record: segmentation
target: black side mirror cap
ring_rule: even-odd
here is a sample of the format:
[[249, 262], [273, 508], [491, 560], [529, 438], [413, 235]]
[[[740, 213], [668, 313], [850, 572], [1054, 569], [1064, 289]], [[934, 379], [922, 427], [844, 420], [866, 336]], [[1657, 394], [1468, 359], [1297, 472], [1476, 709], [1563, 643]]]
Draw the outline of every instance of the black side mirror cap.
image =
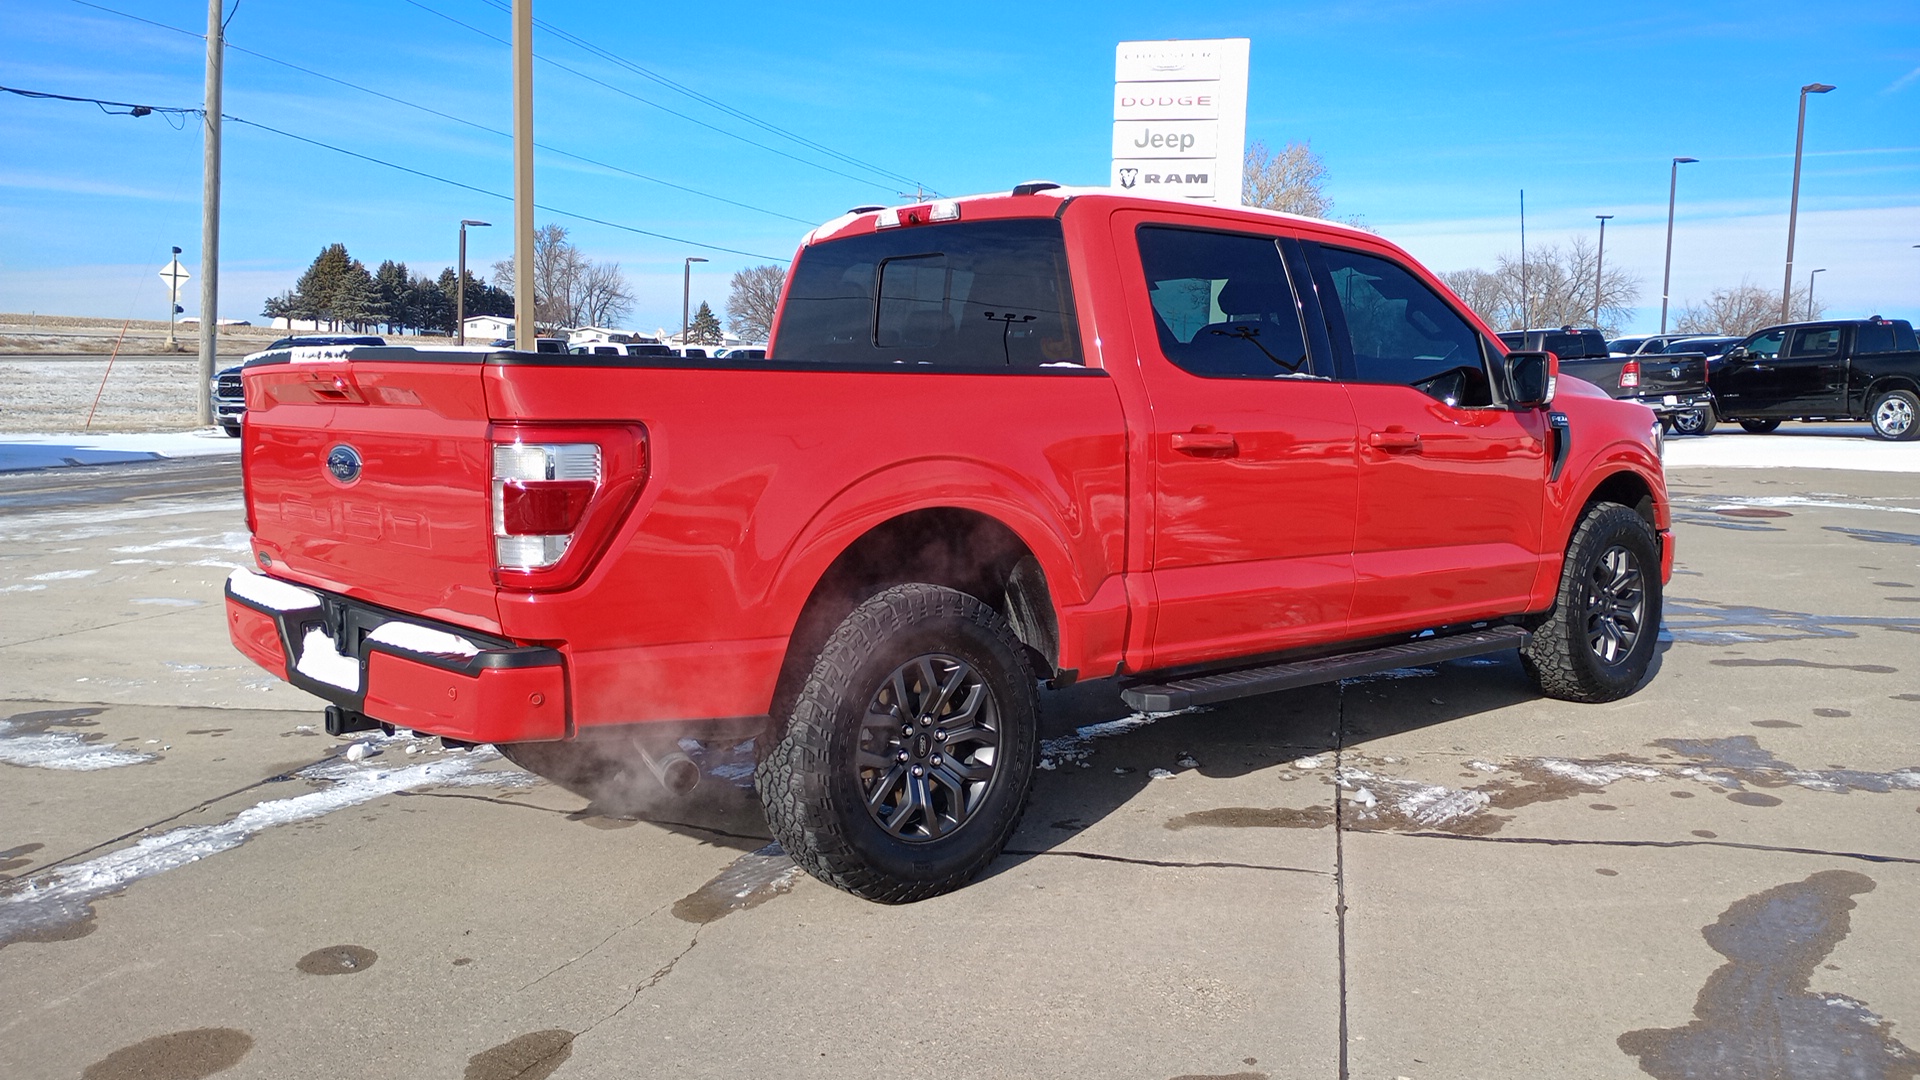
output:
[[1509, 406], [1515, 409], [1528, 409], [1545, 407], [1551, 403], [1557, 390], [1558, 358], [1554, 353], [1543, 351], [1517, 351], [1506, 354], [1504, 361]]

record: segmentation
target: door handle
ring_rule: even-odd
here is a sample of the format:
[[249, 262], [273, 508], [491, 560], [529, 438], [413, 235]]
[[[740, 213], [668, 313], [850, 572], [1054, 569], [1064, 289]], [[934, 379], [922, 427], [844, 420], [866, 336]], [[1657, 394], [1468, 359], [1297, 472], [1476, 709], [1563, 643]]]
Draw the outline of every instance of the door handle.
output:
[[1208, 431], [1174, 432], [1171, 437], [1172, 448], [1178, 452], [1199, 456], [1236, 456], [1238, 451], [1237, 441], [1233, 433]]
[[1420, 452], [1422, 446], [1420, 433], [1403, 431], [1377, 431], [1369, 434], [1368, 441], [1370, 446], [1387, 451], [1395, 451]]

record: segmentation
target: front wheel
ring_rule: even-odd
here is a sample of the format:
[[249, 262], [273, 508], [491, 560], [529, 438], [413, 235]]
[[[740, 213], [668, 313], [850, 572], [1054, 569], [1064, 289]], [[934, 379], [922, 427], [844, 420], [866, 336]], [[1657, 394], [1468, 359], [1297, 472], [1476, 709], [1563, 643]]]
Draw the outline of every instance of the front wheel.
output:
[[1523, 665], [1544, 695], [1564, 700], [1593, 703], [1611, 701], [1632, 693], [1646, 677], [1656, 643], [1662, 604], [1659, 551], [1652, 527], [1633, 510], [1615, 503], [1597, 503], [1588, 508], [1570, 541], [1554, 608], [1521, 651]]
[[1026, 805], [1038, 750], [1036, 678], [1022, 646], [1004, 619], [972, 596], [931, 584], [905, 584], [883, 591], [856, 608], [831, 636], [799, 694], [782, 737], [760, 761], [755, 780], [773, 832], [796, 862], [820, 880], [866, 899], [890, 903], [914, 902], [959, 888], [988, 865], [1010, 838]]
[[1683, 435], [1704, 436], [1710, 434], [1717, 425], [1717, 419], [1711, 405], [1704, 405], [1698, 408], [1680, 411], [1673, 414], [1671, 422], [1673, 434]]
[[1920, 410], [1920, 397], [1907, 390], [1895, 390], [1880, 394], [1871, 407], [1869, 417], [1875, 436], [1892, 441], [1910, 441], [1920, 437], [1920, 424], [1915, 423]]

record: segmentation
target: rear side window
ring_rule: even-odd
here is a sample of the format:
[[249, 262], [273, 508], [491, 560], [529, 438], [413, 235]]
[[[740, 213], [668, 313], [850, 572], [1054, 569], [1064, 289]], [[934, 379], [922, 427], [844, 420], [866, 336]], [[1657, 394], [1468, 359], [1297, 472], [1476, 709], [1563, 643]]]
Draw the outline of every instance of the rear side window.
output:
[[1409, 385], [1451, 405], [1474, 407], [1492, 405], [1492, 394], [1479, 337], [1467, 321], [1407, 269], [1387, 259], [1351, 250], [1322, 246], [1317, 247], [1332, 288], [1322, 288], [1323, 304], [1330, 293], [1339, 311], [1329, 313], [1329, 325], [1338, 345], [1343, 331], [1351, 350], [1352, 378], [1355, 382]]
[[1794, 330], [1789, 356], [1798, 357], [1824, 357], [1838, 354], [1840, 343], [1840, 327], [1814, 327]]
[[796, 266], [776, 332], [777, 360], [861, 364], [898, 362], [999, 368], [1082, 362], [1061, 227], [1054, 219], [1019, 219], [903, 227], [806, 247]]
[[1138, 230], [1138, 241], [1161, 353], [1183, 370], [1206, 377], [1267, 378], [1308, 373], [1308, 353], [1296, 298], [1275, 238], [1148, 226]]
[[1856, 354], [1872, 354], [1894, 352], [1896, 348], [1894, 328], [1891, 323], [1869, 323], [1858, 326], [1856, 333]]

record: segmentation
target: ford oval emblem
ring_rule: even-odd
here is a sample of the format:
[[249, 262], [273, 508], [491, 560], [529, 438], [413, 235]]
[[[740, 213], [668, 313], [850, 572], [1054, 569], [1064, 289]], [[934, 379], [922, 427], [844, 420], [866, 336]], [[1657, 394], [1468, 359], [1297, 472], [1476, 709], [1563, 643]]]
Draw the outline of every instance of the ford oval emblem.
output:
[[358, 451], [346, 444], [338, 444], [329, 450], [326, 460], [326, 469], [333, 479], [344, 485], [354, 483], [360, 476], [362, 469], [362, 460]]

